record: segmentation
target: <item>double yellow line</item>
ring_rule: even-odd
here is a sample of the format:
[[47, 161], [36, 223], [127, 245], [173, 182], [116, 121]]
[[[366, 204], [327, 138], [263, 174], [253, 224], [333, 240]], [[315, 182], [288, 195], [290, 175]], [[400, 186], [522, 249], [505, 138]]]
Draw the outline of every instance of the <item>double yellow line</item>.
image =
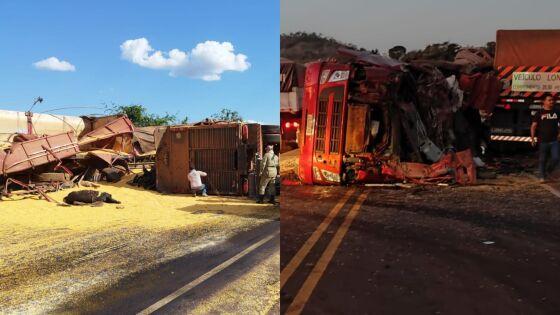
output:
[[[361, 206], [367, 197], [367, 193], [363, 192], [359, 196], [346, 216], [343, 222], [319, 259], [317, 263], [305, 281], [287, 310], [285, 314], [300, 314], [316, 286], [341, 243], [351, 224], [358, 213]], [[287, 265], [281, 272], [281, 288], [282, 288], [311, 250], [348, 200], [354, 193], [356, 189], [349, 189], [343, 197], [333, 208], [322, 222]]]

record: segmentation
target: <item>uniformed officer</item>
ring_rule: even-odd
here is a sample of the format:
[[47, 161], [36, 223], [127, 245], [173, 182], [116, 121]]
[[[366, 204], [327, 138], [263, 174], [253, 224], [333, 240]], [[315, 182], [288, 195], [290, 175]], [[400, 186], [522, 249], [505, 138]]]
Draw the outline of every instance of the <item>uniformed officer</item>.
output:
[[263, 203], [267, 188], [268, 186], [270, 195], [269, 199], [269, 203], [276, 204], [275, 197], [275, 184], [276, 178], [278, 174], [279, 162], [278, 156], [274, 154], [273, 145], [267, 145], [265, 149], [266, 154], [264, 154], [260, 164], [260, 173], [259, 194], [257, 203]]

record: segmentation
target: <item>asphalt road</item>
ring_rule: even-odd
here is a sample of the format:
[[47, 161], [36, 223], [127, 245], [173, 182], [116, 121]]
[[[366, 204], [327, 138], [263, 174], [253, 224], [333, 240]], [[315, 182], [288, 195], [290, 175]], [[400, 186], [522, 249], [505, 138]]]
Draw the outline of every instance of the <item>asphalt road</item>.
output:
[[[150, 270], [129, 276], [107, 290], [60, 307], [56, 313], [105, 314], [136, 314], [167, 297], [186, 285], [191, 284], [202, 276], [209, 276], [183, 294], [178, 294], [151, 314], [182, 314], [221, 313], [225, 311], [236, 313], [278, 313], [279, 309], [278, 292], [279, 274], [279, 221], [273, 221], [236, 235], [227, 241], [217, 245], [171, 261]], [[232, 258], [231, 264], [215, 273], [210, 272]], [[260, 288], [258, 294], [246, 294], [252, 288]], [[237, 259], [233, 258], [248, 248], [252, 249]]]
[[396, 189], [298, 186], [284, 187], [281, 202], [281, 312], [285, 314], [554, 314], [560, 314], [560, 224], [560, 185], [556, 181], [542, 186], [527, 174], [501, 176], [470, 187], [420, 187], [409, 189]]

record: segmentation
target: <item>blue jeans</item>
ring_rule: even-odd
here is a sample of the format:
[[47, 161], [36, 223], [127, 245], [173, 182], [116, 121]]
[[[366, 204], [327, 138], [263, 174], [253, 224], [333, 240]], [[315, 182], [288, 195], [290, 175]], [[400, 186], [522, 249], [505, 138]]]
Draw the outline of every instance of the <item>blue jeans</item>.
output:
[[[540, 143], [539, 150], [539, 165], [540, 177], [544, 179], [548, 173], [552, 172], [556, 167], [559, 161], [559, 152], [560, 146], [558, 141], [552, 141], [554, 142]], [[546, 166], [548, 161], [548, 167]]]
[[192, 189], [192, 192], [195, 193], [201, 192], [203, 195], [207, 193], [206, 186], [205, 184], [202, 184], [202, 186], [195, 189]]

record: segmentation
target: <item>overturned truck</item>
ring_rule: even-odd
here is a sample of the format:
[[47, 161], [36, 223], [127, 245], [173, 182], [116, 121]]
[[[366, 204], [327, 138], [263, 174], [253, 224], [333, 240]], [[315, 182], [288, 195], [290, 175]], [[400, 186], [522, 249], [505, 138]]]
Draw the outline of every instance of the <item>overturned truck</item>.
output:
[[158, 191], [168, 193], [191, 193], [188, 179], [189, 167], [193, 163], [196, 169], [206, 172], [208, 176], [201, 178], [207, 186], [209, 194], [226, 195], [247, 195], [254, 189], [255, 177], [255, 155], [262, 155], [262, 136], [261, 125], [244, 123], [216, 123], [208, 125], [188, 126], [171, 126], [166, 129], [157, 148], [156, 161], [157, 176], [156, 185]]
[[405, 181], [423, 183], [453, 182], [462, 184], [475, 183], [476, 171], [471, 152], [472, 143], [460, 138], [461, 129], [469, 128], [455, 122], [462, 119], [462, 95], [458, 89], [455, 76], [446, 77], [436, 67], [428, 65], [409, 65], [377, 55], [345, 49], [341, 49], [336, 60], [314, 62], [307, 65], [301, 127], [304, 134], [300, 146], [299, 177], [304, 184], [342, 184]]

